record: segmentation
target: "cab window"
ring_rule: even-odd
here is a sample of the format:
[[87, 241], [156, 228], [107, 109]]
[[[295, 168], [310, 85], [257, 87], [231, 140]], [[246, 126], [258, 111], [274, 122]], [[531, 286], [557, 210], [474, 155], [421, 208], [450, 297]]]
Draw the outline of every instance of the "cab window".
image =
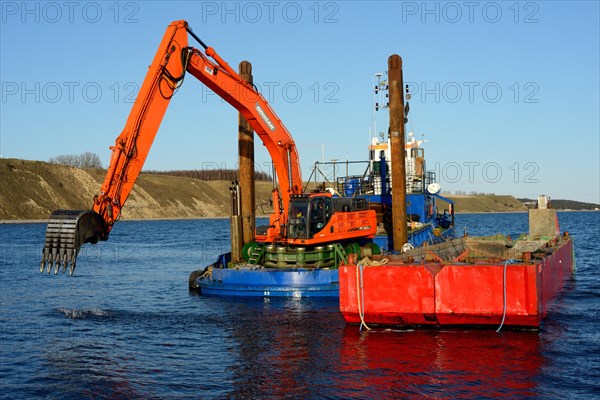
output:
[[315, 198], [312, 198], [310, 202], [310, 207], [309, 211], [310, 215], [310, 231], [311, 237], [315, 234], [322, 230], [327, 223], [331, 217], [333, 213], [333, 208], [331, 199], [327, 197], [319, 197]]
[[308, 199], [294, 199], [290, 204], [290, 209], [288, 217], [289, 224], [288, 233], [288, 237], [293, 239], [302, 238], [307, 238], [307, 226], [308, 204]]

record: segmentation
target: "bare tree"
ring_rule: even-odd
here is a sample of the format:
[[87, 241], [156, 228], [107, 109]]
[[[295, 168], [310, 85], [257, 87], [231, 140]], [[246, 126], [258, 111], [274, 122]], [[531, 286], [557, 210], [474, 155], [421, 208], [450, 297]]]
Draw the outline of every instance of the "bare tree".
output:
[[102, 163], [99, 156], [97, 154], [89, 152], [84, 152], [86, 153], [82, 153], [79, 157], [80, 159], [80, 163], [79, 167], [82, 168], [102, 168]]
[[[238, 170], [230, 169], [207, 169], [203, 170], [174, 170], [168, 171], [146, 170], [142, 172], [152, 174], [176, 176], [193, 178], [206, 181], [220, 180], [231, 181], [239, 179], [239, 175]], [[269, 181], [272, 179], [271, 175], [261, 171], [255, 171], [255, 181]]]
[[102, 163], [99, 156], [96, 153], [86, 152], [79, 155], [61, 155], [53, 157], [48, 160], [50, 163], [66, 165], [75, 167], [80, 168], [102, 168]]

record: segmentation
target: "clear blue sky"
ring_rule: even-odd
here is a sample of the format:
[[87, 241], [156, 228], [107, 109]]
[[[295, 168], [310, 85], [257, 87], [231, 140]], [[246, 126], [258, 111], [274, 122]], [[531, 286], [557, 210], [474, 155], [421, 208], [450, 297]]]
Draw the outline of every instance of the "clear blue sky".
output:
[[[320, 160], [323, 143], [326, 159], [366, 159], [371, 111], [373, 74], [386, 69], [388, 56], [397, 52], [404, 59], [404, 80], [417, 89], [411, 102], [412, 125], [418, 136], [425, 132], [428, 169], [435, 169], [444, 191], [490, 192], [532, 197], [542, 193], [557, 197], [600, 203], [599, 46], [599, 1], [475, 2], [289, 2], [153, 1], [41, 2], [1, 1], [1, 80], [2, 85], [0, 151], [3, 157], [43, 160], [61, 154], [98, 153], [106, 166], [110, 147], [121, 130], [131, 108], [130, 96], [141, 82], [167, 25], [173, 20], [186, 19], [195, 32], [235, 68], [242, 59], [253, 62], [255, 80], [295, 139], [300, 152], [304, 179], [308, 178], [312, 162]], [[236, 167], [237, 113], [189, 75], [179, 93], [174, 97], [146, 163], [146, 169], [195, 169], [215, 166]], [[257, 162], [264, 166], [269, 157], [259, 144]]]

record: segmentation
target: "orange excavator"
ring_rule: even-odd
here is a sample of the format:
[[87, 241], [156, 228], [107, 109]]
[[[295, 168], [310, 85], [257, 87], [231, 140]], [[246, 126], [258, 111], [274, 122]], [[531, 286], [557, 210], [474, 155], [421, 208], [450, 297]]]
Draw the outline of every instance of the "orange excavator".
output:
[[[309, 194], [303, 194], [301, 173], [296, 146], [289, 132], [257, 89], [242, 79], [215, 51], [194, 34], [186, 21], [175, 21], [169, 25], [146, 76], [124, 128], [113, 146], [111, 160], [99, 194], [95, 196], [92, 210], [56, 210], [49, 218], [40, 269], [58, 272], [61, 266], [72, 274], [76, 265], [76, 258], [82, 245], [106, 240], [126, 201], [139, 175], [171, 98], [183, 82], [187, 71], [239, 111], [243, 115], [266, 147], [273, 161], [279, 185], [272, 193], [274, 212], [270, 215], [268, 227], [256, 227], [255, 238], [258, 243], [281, 243], [292, 246], [306, 246], [347, 241], [353, 239], [374, 237], [377, 223], [375, 211], [369, 209], [368, 204], [357, 199], [335, 197], [326, 192]], [[188, 46], [188, 34], [198, 41], [204, 51]]]

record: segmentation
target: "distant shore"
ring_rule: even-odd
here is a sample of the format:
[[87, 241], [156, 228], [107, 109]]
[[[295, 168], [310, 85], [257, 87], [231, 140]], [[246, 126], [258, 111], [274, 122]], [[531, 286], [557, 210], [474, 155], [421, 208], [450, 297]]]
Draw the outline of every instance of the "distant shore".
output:
[[[127, 222], [148, 221], [166, 221], [189, 220], [201, 220], [224, 219], [228, 219], [230, 216], [215, 216], [213, 217], [171, 217], [149, 218], [135, 218], [119, 220], [118, 219], [117, 223]], [[0, 220], [0, 224], [26, 224], [47, 223], [49, 219], [25, 219], [21, 220]], [[270, 215], [257, 215], [256, 218], [268, 218]]]
[[[149, 221], [167, 221], [190, 220], [200, 220], [223, 219], [229, 218], [229, 216], [216, 216], [214, 217], [173, 217], [151, 218], [147, 218], [125, 219], [117, 221], [119, 223], [126, 222]], [[47, 223], [48, 219], [24, 219], [22, 220], [0, 220], [0, 225], [7, 224], [30, 224]], [[504, 214], [527, 213], [527, 211], [490, 211], [488, 212], [482, 211], [480, 212], [456, 212], [455, 215], [485, 214]], [[600, 212], [600, 210], [557, 210], [557, 212]], [[259, 215], [255, 218], [268, 218], [270, 215]]]
[[[0, 224], [46, 223], [51, 210], [63, 209], [80, 210], [89, 208], [93, 198], [104, 179], [104, 171], [93, 169], [80, 169], [58, 164], [14, 159], [0, 159], [0, 171], [2, 175], [0, 182]], [[227, 218], [231, 210], [230, 181], [216, 180], [206, 181], [189, 177], [142, 173], [136, 181], [122, 214], [123, 221], [142, 220], [180, 220], [222, 218]], [[499, 194], [453, 195], [443, 194], [454, 203], [453, 208], [457, 214], [504, 213], [527, 212], [527, 205], [535, 204], [535, 200]], [[256, 204], [266, 206], [272, 198], [272, 183], [265, 181], [256, 181], [255, 186]], [[572, 210], [600, 208], [600, 204], [586, 203], [570, 200], [562, 200], [552, 199], [552, 205], [558, 209]], [[441, 212], [450, 210], [450, 205], [442, 199], [438, 199], [437, 209]], [[268, 207], [258, 209], [261, 213], [268, 212], [272, 209]]]

